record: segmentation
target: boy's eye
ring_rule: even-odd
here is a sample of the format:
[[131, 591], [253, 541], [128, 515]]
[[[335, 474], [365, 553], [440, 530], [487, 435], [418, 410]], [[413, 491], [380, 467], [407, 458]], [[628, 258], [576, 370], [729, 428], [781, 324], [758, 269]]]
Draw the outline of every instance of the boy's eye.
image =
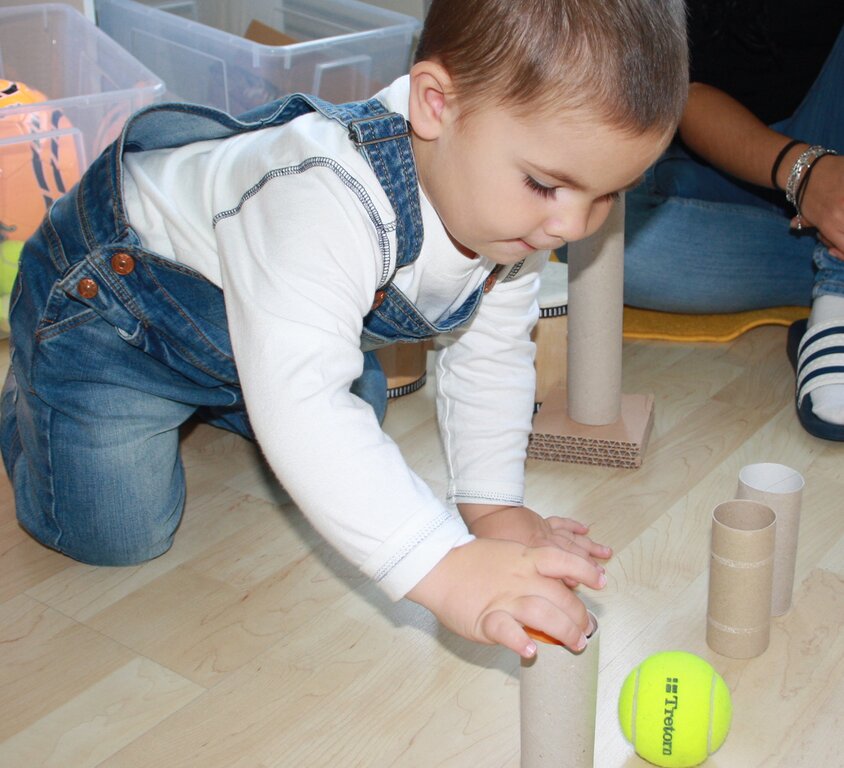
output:
[[543, 185], [527, 174], [524, 178], [524, 182], [529, 189], [544, 198], [553, 197], [556, 191], [556, 188]]
[[619, 192], [613, 192], [605, 195], [605, 199], [610, 202], [615, 202], [620, 199], [621, 193]]

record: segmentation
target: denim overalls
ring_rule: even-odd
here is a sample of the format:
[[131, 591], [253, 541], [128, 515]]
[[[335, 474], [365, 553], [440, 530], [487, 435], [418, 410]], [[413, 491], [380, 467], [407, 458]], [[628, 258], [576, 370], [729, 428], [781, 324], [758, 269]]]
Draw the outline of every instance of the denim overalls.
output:
[[[180, 425], [196, 414], [209, 422], [251, 437], [228, 331], [222, 290], [191, 269], [145, 250], [126, 219], [122, 197], [123, 153], [177, 146], [279, 125], [314, 109], [347, 127], [350, 139], [367, 158], [389, 198], [397, 218], [397, 267], [409, 264], [419, 255], [423, 235], [416, 174], [406, 120], [375, 100], [338, 106], [295, 94], [236, 118], [210, 108], [184, 104], [154, 105], [131, 117], [119, 139], [95, 161], [74, 189], [56, 203], [22, 252], [19, 276], [11, 298], [12, 363], [1, 398], [0, 447], [14, 490], [19, 523], [42, 543], [87, 563], [106, 565], [132, 564], [158, 556], [169, 548], [183, 511], [185, 484], [178, 443]], [[447, 321], [432, 326], [390, 282], [393, 275], [385, 274], [365, 323], [361, 343], [365, 351], [393, 341], [419, 341], [453, 329], [471, 318], [482, 296], [480, 287]], [[367, 365], [352, 390], [383, 413], [385, 382], [372, 354], [366, 354]]]

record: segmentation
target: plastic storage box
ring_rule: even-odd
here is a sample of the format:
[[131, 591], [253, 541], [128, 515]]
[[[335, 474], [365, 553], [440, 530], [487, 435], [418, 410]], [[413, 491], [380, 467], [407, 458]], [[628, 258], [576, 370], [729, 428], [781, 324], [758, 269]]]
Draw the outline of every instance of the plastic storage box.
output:
[[137, 109], [164, 97], [164, 83], [140, 64], [82, 14], [66, 5], [43, 4], [0, 8], [0, 80], [0, 164], [0, 335], [5, 335], [8, 297], [17, 263], [19, 244], [35, 231], [50, 203], [73, 185], [85, 169], [119, 133], [128, 116]]
[[162, 79], [167, 87], [167, 98], [213, 106], [235, 114], [292, 92], [312, 93], [334, 102], [364, 99], [409, 70], [410, 55], [421, 23], [412, 17], [351, 0], [123, 0], [96, 0], [97, 24]]

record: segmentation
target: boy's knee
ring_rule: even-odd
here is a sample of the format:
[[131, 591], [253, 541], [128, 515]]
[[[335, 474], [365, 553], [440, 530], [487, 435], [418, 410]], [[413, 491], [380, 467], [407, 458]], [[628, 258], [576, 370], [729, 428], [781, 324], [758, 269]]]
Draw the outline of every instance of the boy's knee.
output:
[[160, 556], [170, 549], [173, 542], [175, 531], [161, 532], [154, 530], [128, 530], [120, 535], [106, 535], [88, 536], [83, 539], [76, 537], [61, 537], [54, 548], [75, 560], [91, 565], [98, 566], [121, 567], [139, 565]]
[[167, 506], [159, 505], [142, 508], [136, 505], [131, 506], [77, 503], [60, 505], [54, 504], [46, 511], [28, 494], [16, 493], [16, 513], [21, 526], [39, 542], [77, 561], [96, 566], [124, 566], [137, 565], [153, 559], [169, 550], [180, 522], [184, 503], [184, 494], [180, 495]]

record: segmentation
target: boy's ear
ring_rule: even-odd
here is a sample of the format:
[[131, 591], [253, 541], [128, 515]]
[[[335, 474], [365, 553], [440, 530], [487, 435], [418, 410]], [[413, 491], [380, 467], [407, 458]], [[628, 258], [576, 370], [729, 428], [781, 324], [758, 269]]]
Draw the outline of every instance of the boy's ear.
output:
[[424, 140], [432, 140], [438, 138], [444, 124], [452, 121], [456, 112], [456, 100], [451, 79], [447, 71], [438, 63], [426, 60], [414, 64], [410, 71], [410, 87], [409, 118], [414, 133]]

